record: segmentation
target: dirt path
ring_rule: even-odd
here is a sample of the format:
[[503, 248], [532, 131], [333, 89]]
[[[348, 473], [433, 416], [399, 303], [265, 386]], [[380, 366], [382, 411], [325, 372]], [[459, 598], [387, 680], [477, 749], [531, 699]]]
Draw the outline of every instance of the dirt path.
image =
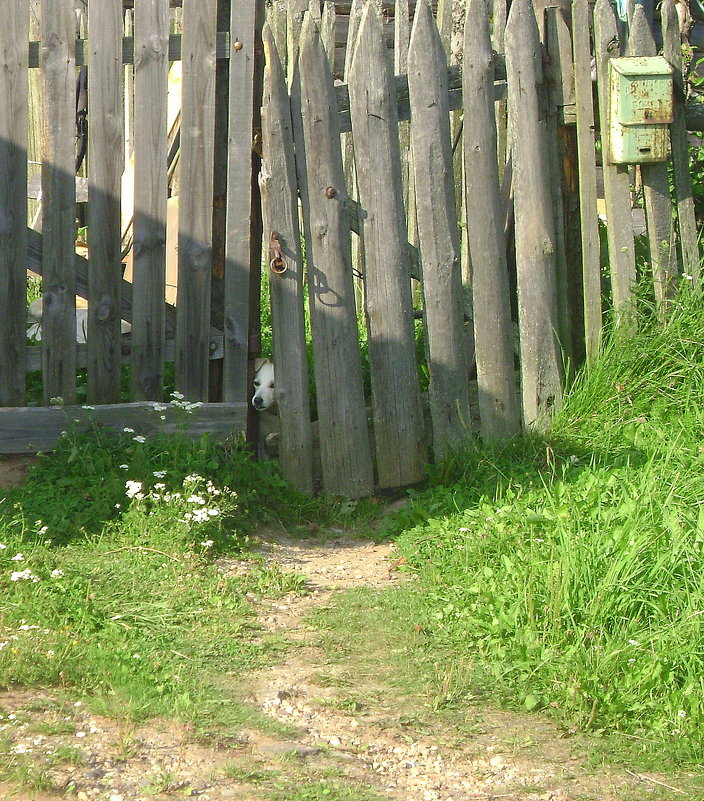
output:
[[[483, 799], [575, 801], [683, 797], [657, 783], [663, 779], [634, 776], [625, 771], [590, 769], [584, 748], [539, 716], [473, 709], [471, 726], [440, 720], [430, 709], [409, 709], [415, 700], [336, 659], [333, 664], [322, 646], [321, 633], [306, 621], [313, 610], [334, 605], [336, 594], [350, 587], [366, 586], [378, 592], [403, 579], [393, 569], [391, 547], [341, 537], [332, 541], [269, 540], [260, 547], [267, 560], [306, 576], [306, 592], [260, 603], [259, 620], [264, 630], [284, 637], [288, 644], [285, 661], [251, 676], [244, 691], [249, 701], [273, 722], [268, 735], [262, 726], [235, 732], [226, 746], [200, 742], [188, 728], [168, 721], [137, 727], [92, 714], [84, 706], [61, 700], [54, 692], [20, 692], [0, 693], [0, 740], [6, 739], [6, 753], [35, 767], [31, 792], [0, 784], [1, 801], [49, 801], [61, 795], [47, 787], [61, 788], [73, 798], [130, 801], [195, 797], [208, 801], [239, 799], [243, 801], [366, 801], [375, 797], [411, 801], [476, 801]], [[246, 563], [227, 559], [218, 565], [224, 573], [246, 570]], [[56, 753], [64, 756], [60, 767], [42, 771], [40, 766]]]

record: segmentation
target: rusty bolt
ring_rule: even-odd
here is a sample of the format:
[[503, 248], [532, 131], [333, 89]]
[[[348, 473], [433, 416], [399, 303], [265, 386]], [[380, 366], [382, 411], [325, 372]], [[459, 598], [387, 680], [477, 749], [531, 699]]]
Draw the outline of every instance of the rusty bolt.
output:
[[239, 51], [243, 49], [243, 43], [237, 39], [236, 39], [233, 45], [234, 49], [237, 51]]
[[328, 199], [332, 199], [336, 196], [337, 192], [337, 191], [334, 187], [330, 186], [328, 186], [325, 190], [325, 194]]

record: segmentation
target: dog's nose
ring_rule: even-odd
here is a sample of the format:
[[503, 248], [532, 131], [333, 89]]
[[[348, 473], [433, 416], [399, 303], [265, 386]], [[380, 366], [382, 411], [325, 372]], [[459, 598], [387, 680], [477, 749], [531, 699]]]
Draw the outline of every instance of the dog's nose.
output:
[[255, 408], [259, 408], [263, 406], [263, 398], [258, 396], [255, 396], [252, 401], [253, 405]]

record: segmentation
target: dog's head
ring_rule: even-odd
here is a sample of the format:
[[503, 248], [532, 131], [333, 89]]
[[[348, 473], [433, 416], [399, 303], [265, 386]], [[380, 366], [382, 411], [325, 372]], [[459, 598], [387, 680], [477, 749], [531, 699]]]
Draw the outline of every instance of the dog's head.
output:
[[255, 372], [253, 384], [255, 390], [252, 399], [252, 404], [257, 411], [262, 411], [268, 409], [276, 402], [274, 376], [274, 365], [269, 359], [255, 359]]

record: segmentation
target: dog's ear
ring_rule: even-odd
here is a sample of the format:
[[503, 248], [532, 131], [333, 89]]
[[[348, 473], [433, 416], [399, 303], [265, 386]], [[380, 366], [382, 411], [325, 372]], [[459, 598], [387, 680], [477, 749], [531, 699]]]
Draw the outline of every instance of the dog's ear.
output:
[[269, 359], [265, 358], [255, 358], [254, 363], [254, 367], [255, 373], [259, 371], [265, 364], [269, 363]]

